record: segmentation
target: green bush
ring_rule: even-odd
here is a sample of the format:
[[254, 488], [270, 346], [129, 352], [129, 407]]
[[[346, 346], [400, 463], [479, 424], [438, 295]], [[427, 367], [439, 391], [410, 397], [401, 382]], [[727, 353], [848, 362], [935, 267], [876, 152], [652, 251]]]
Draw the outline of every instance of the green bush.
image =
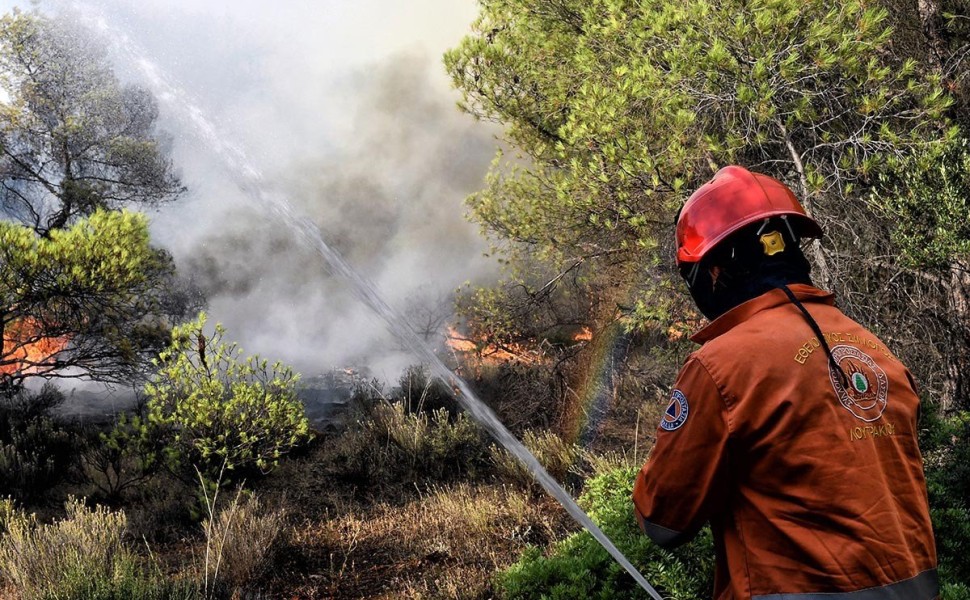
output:
[[952, 584], [944, 582], [941, 588], [941, 600], [970, 600], [970, 588], [967, 584], [961, 583]]
[[124, 542], [126, 519], [124, 512], [113, 512], [101, 507], [89, 508], [82, 501], [71, 499], [66, 504], [67, 517], [49, 524], [39, 524], [35, 517], [14, 509], [9, 501], [0, 506], [4, 528], [0, 543], [0, 573], [23, 600], [151, 600], [186, 599], [198, 597], [197, 588], [192, 582], [165, 582], [145, 571], [139, 561]]
[[[591, 517], [651, 583], [667, 598], [678, 600], [693, 600], [711, 596], [713, 585], [713, 552], [711, 535], [706, 529], [693, 542], [674, 551], [666, 551], [653, 544], [639, 529], [634, 519], [631, 498], [636, 468], [620, 468], [590, 479], [579, 501]], [[579, 532], [556, 544], [546, 553], [535, 547], [528, 550], [515, 565], [499, 575], [498, 586], [505, 597], [512, 599], [563, 599], [585, 598], [608, 599], [641, 598], [643, 593], [634, 581], [588, 532]]]
[[266, 471], [276, 465], [282, 456], [311, 437], [303, 406], [296, 395], [295, 387], [298, 377], [290, 368], [278, 363], [271, 364], [257, 356], [244, 357], [236, 344], [223, 342], [224, 330], [219, 324], [209, 339], [204, 334], [206, 317], [203, 312], [196, 321], [173, 329], [171, 346], [161, 353], [157, 362], [158, 372], [145, 389], [148, 399], [141, 433], [146, 440], [159, 440], [164, 447], [165, 463], [175, 472], [192, 473], [197, 467], [209, 481], [216, 481], [223, 471], [246, 470]]
[[147, 428], [144, 414], [131, 414], [121, 413], [112, 428], [107, 431], [89, 431], [87, 442], [80, 458], [82, 472], [96, 495], [110, 502], [119, 502], [126, 491], [142, 486], [160, 469], [159, 459], [164, 449], [166, 440], [159, 428]]
[[970, 589], [965, 584], [970, 581], [970, 413], [962, 412], [950, 417], [940, 417], [935, 410], [930, 410], [924, 420], [921, 443], [924, 453], [930, 505], [937, 545], [940, 577], [946, 591], [945, 598], [970, 599]]

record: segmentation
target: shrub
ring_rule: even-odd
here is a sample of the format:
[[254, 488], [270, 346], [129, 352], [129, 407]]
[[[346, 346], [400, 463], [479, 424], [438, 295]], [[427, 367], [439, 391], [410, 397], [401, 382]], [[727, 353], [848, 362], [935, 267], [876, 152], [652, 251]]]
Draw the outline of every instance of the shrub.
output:
[[24, 600], [44, 599], [157, 600], [194, 597], [194, 586], [189, 582], [165, 583], [144, 572], [137, 558], [123, 542], [127, 520], [123, 512], [112, 512], [103, 507], [88, 508], [83, 502], [72, 498], [66, 504], [66, 517], [50, 524], [39, 524], [35, 517], [16, 510], [7, 502], [0, 512], [4, 514], [5, 534], [0, 541], [0, 567], [5, 578]]
[[224, 329], [218, 324], [210, 339], [204, 333], [206, 317], [203, 312], [196, 321], [173, 329], [171, 346], [161, 353], [157, 362], [158, 372], [145, 389], [148, 400], [143, 435], [148, 438], [158, 435], [163, 439], [166, 462], [173, 471], [187, 473], [193, 465], [211, 480], [224, 468], [230, 471], [241, 469], [266, 471], [276, 465], [281, 456], [310, 438], [309, 424], [295, 390], [297, 376], [290, 368], [278, 363], [271, 364], [257, 356], [243, 358], [236, 344], [223, 342]]
[[459, 411], [458, 405], [452, 396], [452, 392], [445, 383], [436, 377], [430, 376], [425, 368], [418, 366], [410, 366], [399, 379], [400, 393], [396, 394], [399, 398], [399, 402], [403, 404], [407, 412], [433, 412], [443, 408], [452, 415]]
[[949, 583], [943, 582], [941, 585], [941, 600], [970, 600], [970, 585], [963, 583]]
[[970, 592], [963, 583], [970, 582], [970, 413], [965, 412], [949, 417], [940, 417], [935, 410], [930, 410], [923, 423], [923, 437], [921, 441], [924, 452], [930, 505], [938, 551], [940, 577], [948, 594], [954, 598], [970, 598]]
[[[615, 470], [589, 480], [580, 500], [589, 514], [624, 554], [666, 598], [689, 600], [711, 596], [713, 586], [713, 551], [711, 535], [706, 529], [693, 542], [674, 551], [666, 551], [655, 545], [641, 533], [635, 521], [630, 499], [636, 468]], [[617, 599], [642, 597], [642, 593], [633, 580], [587, 531], [572, 535], [552, 547], [545, 556], [540, 548], [533, 547], [526, 551], [517, 563], [498, 575], [498, 584], [506, 597], [514, 599], [544, 598], [561, 599], [584, 598]]]
[[485, 437], [475, 422], [463, 413], [453, 416], [442, 407], [431, 412], [408, 413], [404, 403], [382, 403], [375, 410], [369, 426], [376, 437], [385, 439], [381, 459], [386, 468], [401, 469], [411, 475], [435, 479], [445, 479], [452, 477], [474, 476], [483, 464], [487, 448]]
[[[581, 449], [564, 441], [556, 434], [549, 431], [538, 433], [528, 429], [523, 438], [523, 443], [532, 453], [543, 467], [558, 481], [563, 481], [569, 471], [581, 456]], [[515, 483], [520, 486], [527, 487], [537, 485], [530, 471], [523, 465], [519, 459], [503, 448], [497, 446], [493, 446], [491, 458], [499, 477]]]
[[280, 534], [285, 518], [285, 510], [265, 510], [257, 496], [245, 495], [241, 489], [230, 504], [215, 514], [215, 497], [209, 506], [210, 516], [203, 524], [206, 541], [204, 572], [205, 587], [207, 591], [221, 590], [231, 593], [240, 591], [266, 573], [279, 544]]
[[359, 483], [380, 485], [405, 483], [409, 486], [416, 480], [443, 480], [474, 477], [488, 464], [488, 444], [484, 434], [471, 418], [463, 413], [452, 415], [444, 408], [428, 412], [410, 413], [404, 403], [381, 399], [362, 412], [356, 422], [328, 444], [328, 467], [334, 475]]
[[7, 530], [8, 524], [20, 514], [16, 509], [15, 505], [12, 499], [8, 498], [0, 499], [0, 540]]
[[36, 394], [23, 389], [5, 393], [0, 400], [0, 495], [8, 495], [22, 502], [37, 501], [50, 489], [64, 480], [75, 461], [75, 435], [53, 418], [49, 411], [63, 400], [63, 395], [48, 383]]
[[199, 484], [192, 486], [179, 479], [160, 472], [141, 483], [126, 490], [121, 499], [125, 506], [128, 520], [128, 530], [132, 538], [154, 544], [163, 544], [184, 540], [186, 530], [197, 527], [203, 513], [198, 491]]
[[113, 502], [117, 502], [127, 490], [141, 485], [157, 472], [159, 465], [159, 455], [164, 446], [164, 439], [157, 428], [149, 429], [145, 426], [144, 415], [121, 413], [110, 431], [97, 431], [88, 436], [88, 442], [80, 458], [82, 472], [97, 494]]
[[459, 371], [482, 401], [492, 409], [507, 428], [516, 435], [523, 435], [527, 429], [549, 429], [560, 425], [567, 405], [567, 393], [563, 385], [565, 378], [564, 372], [543, 363], [533, 364], [524, 364], [516, 362], [501, 362], [497, 364], [464, 356]]

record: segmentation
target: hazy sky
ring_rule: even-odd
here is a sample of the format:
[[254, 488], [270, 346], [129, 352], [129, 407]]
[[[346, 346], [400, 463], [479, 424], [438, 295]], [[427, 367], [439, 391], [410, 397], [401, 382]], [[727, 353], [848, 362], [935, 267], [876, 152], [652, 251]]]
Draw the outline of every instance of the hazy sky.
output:
[[[230, 140], [244, 148], [258, 167], [362, 270], [375, 279], [392, 303], [401, 307], [440, 300], [465, 281], [493, 277], [495, 267], [481, 256], [485, 246], [475, 226], [464, 221], [463, 198], [479, 187], [496, 145], [494, 130], [459, 112], [440, 58], [444, 51], [458, 43], [477, 14], [473, 0], [233, 0], [106, 0], [92, 3], [112, 28], [123, 32], [189, 96]], [[410, 361], [383, 332], [383, 326], [349, 296], [343, 283], [330, 280], [320, 259], [294, 245], [287, 231], [266, 218], [247, 198], [209, 148], [163, 102], [161, 125], [173, 138], [173, 158], [190, 192], [176, 203], [152, 214], [154, 240], [173, 252], [180, 268], [208, 292], [211, 318], [222, 322], [246, 350], [289, 362], [307, 375], [346, 365], [371, 365], [378, 375], [395, 376], [395, 370]], [[121, 77], [138, 82], [139, 73], [121, 58], [114, 57]], [[66, 3], [40, 2], [42, 11], [55, 12]], [[4, 13], [17, 3], [1, 1]]]

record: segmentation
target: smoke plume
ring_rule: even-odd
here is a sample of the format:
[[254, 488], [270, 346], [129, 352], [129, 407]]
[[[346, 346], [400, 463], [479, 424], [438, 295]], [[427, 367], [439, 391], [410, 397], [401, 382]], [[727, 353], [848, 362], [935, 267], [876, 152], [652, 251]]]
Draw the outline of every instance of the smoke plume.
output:
[[[313, 220], [352, 264], [374, 280], [392, 305], [412, 315], [417, 329], [434, 329], [450, 309], [450, 294], [464, 282], [494, 278], [495, 267], [482, 256], [485, 245], [474, 226], [464, 220], [463, 198], [480, 186], [495, 146], [494, 131], [458, 111], [440, 61], [441, 52], [459, 41], [476, 13], [473, 0], [416, 0], [402, 4], [378, 0], [265, 3], [247, 0], [232, 3], [189, 0], [103, 0], [92, 3], [113, 29], [123, 32], [145, 49], [150, 59], [179, 84], [233, 142], [242, 146], [278, 191]], [[159, 126], [171, 136], [174, 160], [189, 191], [183, 198], [153, 214], [153, 240], [173, 253], [179, 269], [207, 294], [210, 321], [222, 322], [244, 351], [291, 364], [308, 376], [336, 366], [369, 366], [376, 375], [391, 378], [410, 361], [367, 308], [356, 302], [343, 282], [330, 277], [320, 257], [300, 247], [286, 230], [251, 201], [210, 152], [163, 104]], [[139, 84], [138, 70], [116, 57], [118, 76]], [[85, 10], [85, 2], [74, 2], [73, 10]], [[57, 10], [55, 5], [41, 3], [41, 10]]]

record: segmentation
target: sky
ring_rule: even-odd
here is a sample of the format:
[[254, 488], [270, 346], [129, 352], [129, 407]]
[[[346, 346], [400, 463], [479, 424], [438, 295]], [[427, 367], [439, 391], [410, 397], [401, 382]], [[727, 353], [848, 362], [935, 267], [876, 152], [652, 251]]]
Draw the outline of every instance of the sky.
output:
[[[442, 52], [456, 45], [469, 29], [477, 10], [474, 0], [233, 0], [101, 0], [73, 5], [86, 14], [100, 13], [109, 30], [123, 33], [198, 106], [225, 139], [239, 147], [299, 212], [311, 218], [352, 264], [374, 280], [390, 304], [410, 314], [447, 309], [453, 290], [467, 282], [484, 282], [496, 278], [496, 265], [483, 255], [487, 244], [465, 216], [464, 197], [480, 188], [497, 145], [495, 129], [460, 112], [442, 63]], [[239, 175], [228, 170], [171, 106], [161, 103], [160, 127], [171, 137], [172, 157], [189, 192], [174, 203], [151, 212], [153, 240], [173, 253], [179, 270], [207, 293], [210, 320], [221, 322], [246, 351], [291, 364], [308, 377], [336, 367], [369, 367], [374, 375], [392, 380], [412, 360], [385, 331], [384, 326], [349, 294], [346, 284], [329, 276], [322, 260], [293, 241], [291, 234], [239, 188]], [[112, 56], [120, 78], [139, 84], [145, 78], [122, 53]], [[66, 3], [39, 2], [41, 12], [62, 11]], [[0, 6], [4, 13], [19, 3], [2, 0]]]

